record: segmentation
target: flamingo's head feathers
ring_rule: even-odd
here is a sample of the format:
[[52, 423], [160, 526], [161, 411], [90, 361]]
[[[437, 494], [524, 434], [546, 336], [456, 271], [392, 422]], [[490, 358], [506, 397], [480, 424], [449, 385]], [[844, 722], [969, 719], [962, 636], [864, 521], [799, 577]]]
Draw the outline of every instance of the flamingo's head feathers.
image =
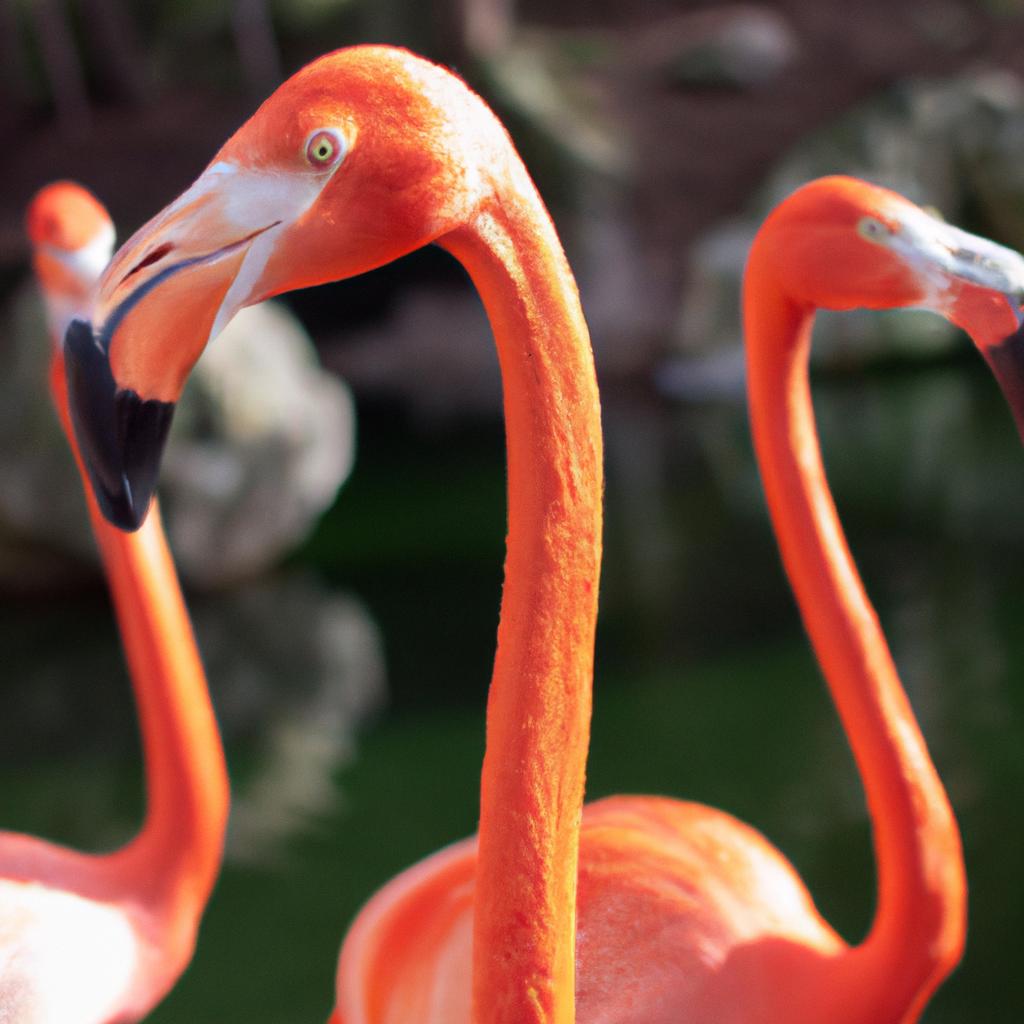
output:
[[800, 188], [773, 211], [754, 245], [762, 249], [757, 264], [775, 277], [779, 292], [798, 306], [828, 309], [922, 307], [939, 313], [966, 331], [989, 362], [1011, 407], [1020, 432], [1024, 433], [1024, 258], [1017, 252], [947, 224], [894, 192], [854, 179], [839, 176], [819, 179]]
[[79, 443], [104, 512], [122, 528], [137, 528], [148, 506], [174, 402], [201, 351], [241, 307], [286, 290], [344, 278], [381, 265], [438, 238], [469, 221], [500, 175], [518, 172], [505, 132], [480, 99], [452, 74], [404, 51], [388, 47], [355, 47], [321, 57], [286, 81], [219, 151], [205, 171], [183, 195], [145, 225], [118, 251], [101, 280], [92, 322], [72, 324], [66, 340], [70, 394]]
[[31, 200], [26, 213], [26, 230], [32, 249], [32, 259], [37, 278], [41, 283], [52, 337], [61, 338], [71, 320], [85, 310], [103, 270], [111, 257], [115, 235], [113, 224], [105, 208], [89, 191], [74, 182], [60, 181], [44, 187]]

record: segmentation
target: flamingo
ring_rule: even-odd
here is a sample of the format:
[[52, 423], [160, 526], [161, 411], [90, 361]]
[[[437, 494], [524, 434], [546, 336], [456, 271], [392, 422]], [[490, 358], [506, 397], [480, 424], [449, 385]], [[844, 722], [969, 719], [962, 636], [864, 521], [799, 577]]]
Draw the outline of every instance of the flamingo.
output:
[[587, 747], [600, 543], [602, 471], [599, 411], [591, 350], [576, 288], [550, 219], [507, 134], [484, 103], [451, 73], [399, 49], [357, 46], [320, 58], [285, 82], [225, 145], [192, 187], [121, 247], [100, 281], [92, 324], [73, 322], [64, 340], [72, 417], [95, 491], [106, 516], [123, 527], [137, 527], [145, 516], [172, 407], [200, 350], [240, 306], [291, 288], [357, 274], [435, 240], [465, 265], [482, 297], [495, 333], [505, 388], [510, 496], [506, 574], [496, 659], [489, 697], [480, 830], [487, 868], [476, 876], [476, 982], [480, 1017], [523, 1024], [572, 1020], [577, 836]]
[[[191, 960], [198, 926], [219, 869], [228, 809], [228, 784], [221, 745], [189, 621], [156, 511], [136, 535], [124, 534], [102, 518], [82, 472], [91, 519], [109, 581], [138, 703], [146, 764], [147, 810], [142, 830], [121, 849], [102, 855], [87, 854], [22, 834], [0, 833], [0, 1019], [18, 1024], [124, 1024], [144, 1018], [168, 992]], [[43, 189], [30, 204], [27, 220], [35, 270], [45, 298], [49, 325], [55, 341], [50, 370], [51, 395], [77, 459], [68, 411], [63, 358], [59, 343], [69, 318], [84, 309], [114, 244], [113, 226], [104, 208], [82, 187], [63, 181]]]
[[[599, 549], [600, 489], [598, 411], [587, 338], [572, 280], [546, 213], [505, 133], [482, 104], [453, 76], [401, 50], [364, 46], [324, 56], [284, 83], [219, 152], [194, 185], [125, 244], [101, 280], [93, 323], [72, 323], [65, 344], [76, 429], [106, 515], [129, 529], [144, 519], [173, 405], [199, 352], [239, 306], [291, 288], [353, 275], [433, 240], [462, 260], [480, 291], [494, 328], [504, 380], [509, 466], [509, 536], [498, 653], [490, 694], [479, 837], [446, 849], [390, 882], [362, 911], [340, 953], [333, 1021], [504, 1024], [747, 1022], [910, 1022], [959, 958], [964, 932], [965, 883], [956, 824], [878, 633], [869, 660], [849, 667], [835, 651], [823, 661], [841, 707], [858, 701], [869, 709], [847, 721], [868, 784], [882, 877], [880, 909], [869, 939], [851, 950], [820, 916], [793, 866], [755, 830], [712, 808], [655, 797], [614, 797], [589, 806], [578, 824], [590, 699], [591, 644]], [[821, 185], [802, 218], [777, 217], [767, 252], [796, 250], [810, 271], [827, 255], [869, 294], [880, 278], [905, 285], [880, 296], [884, 305], [930, 300], [973, 292], [956, 310], [964, 325], [998, 341], [1015, 333], [1024, 266], [1017, 255], [948, 228], [889, 193], [850, 190], [848, 205], [824, 203], [834, 185]], [[888, 250], [856, 225], [895, 218], [901, 245]], [[851, 610], [843, 588], [823, 607], [849, 633]], [[788, 340], [754, 324], [750, 343], [779, 351]], [[816, 453], [806, 429], [799, 440], [799, 467]], [[861, 592], [850, 564], [835, 586]], [[908, 775], [892, 778], [885, 763], [895, 758]], [[856, 612], [862, 638], [874, 618]], [[915, 799], [892, 800], [903, 782]], [[840, 537], [833, 517], [824, 536]]]

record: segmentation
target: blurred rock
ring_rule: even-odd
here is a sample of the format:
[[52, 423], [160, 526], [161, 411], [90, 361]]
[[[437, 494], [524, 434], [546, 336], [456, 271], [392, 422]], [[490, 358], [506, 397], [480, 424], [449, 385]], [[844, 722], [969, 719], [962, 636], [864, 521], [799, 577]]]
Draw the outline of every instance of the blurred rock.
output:
[[799, 145], [773, 172], [758, 201], [762, 210], [805, 181], [824, 174], [845, 173], [868, 178], [901, 192], [920, 204], [936, 207], [952, 220], [972, 204], [977, 188], [975, 177], [979, 160], [993, 160], [1001, 168], [995, 175], [1009, 173], [1023, 147], [1019, 122], [1024, 84], [1010, 71], [982, 69], [944, 80], [917, 80], [898, 86], [856, 109]]
[[[354, 408], [346, 386], [320, 369], [310, 340], [296, 320], [280, 305], [268, 304], [241, 311], [201, 359], [179, 404], [159, 491], [178, 567], [186, 580], [205, 586], [221, 585], [267, 568], [300, 542], [333, 499], [352, 466], [354, 447]], [[62, 568], [52, 555], [35, 557], [34, 544], [79, 557], [78, 571], [95, 556], [79, 479], [51, 406], [46, 385], [50, 344], [34, 287], [24, 287], [11, 303], [0, 363], [0, 584], [27, 590], [48, 585]], [[74, 562], [63, 569], [75, 572]]]
[[990, 71], [977, 74], [965, 82], [969, 89], [938, 89], [922, 98], [936, 109], [947, 111], [954, 119], [955, 140], [960, 169], [970, 194], [985, 222], [1008, 245], [1019, 250], [1024, 248], [1024, 80], [1010, 71]]
[[339, 379], [321, 369], [311, 341], [299, 322], [280, 304], [268, 303], [241, 310], [199, 361], [181, 401], [165, 462], [161, 495], [174, 554], [188, 579], [203, 585], [216, 585], [266, 569], [303, 540], [320, 515], [331, 505], [353, 465], [355, 446], [354, 406], [349, 391]]
[[[926, 206], [938, 207], [952, 220], [1020, 249], [1024, 244], [1024, 82], [1008, 71], [981, 70], [943, 81], [914, 82], [894, 90], [856, 110], [800, 145], [772, 172], [746, 216], [717, 226], [691, 247], [675, 337], [676, 356], [659, 373], [659, 382], [671, 393], [692, 397], [739, 393], [742, 385], [742, 359], [724, 359], [721, 353], [741, 349], [740, 284], [747, 251], [761, 221], [775, 204], [806, 181], [826, 174], [847, 173], [883, 184]], [[960, 332], [938, 316], [922, 311], [854, 311], [838, 315], [822, 314], [816, 325], [812, 359], [815, 365], [840, 368], [891, 359], [935, 358], [963, 344]]]

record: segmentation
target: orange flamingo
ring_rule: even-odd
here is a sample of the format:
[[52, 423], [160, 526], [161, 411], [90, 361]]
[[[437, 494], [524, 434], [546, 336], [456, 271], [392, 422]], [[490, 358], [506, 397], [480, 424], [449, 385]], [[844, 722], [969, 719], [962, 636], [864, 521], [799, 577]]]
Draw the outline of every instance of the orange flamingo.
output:
[[[580, 836], [578, 815], [587, 729], [600, 496], [596, 398], [585, 331], [571, 278], [543, 207], [503, 131], [460, 82], [413, 56], [385, 48], [358, 48], [323, 57], [286, 82], [222, 149], [196, 183], [124, 246], [101, 281], [94, 324], [74, 323], [65, 338], [76, 428], [109, 517], [132, 528], [144, 517], [168, 420], [189, 369], [204, 345], [239, 306], [294, 287], [356, 274], [432, 240], [460, 257], [482, 293], [498, 343], [504, 378], [509, 458], [509, 544], [497, 661], [490, 697], [479, 838], [443, 851], [391, 883], [364, 911], [341, 952], [334, 1021], [498, 1022], [839, 1021], [910, 1021], [959, 956], [963, 935], [964, 885], [956, 825], [901, 692], [876, 645], [878, 678], [831, 677], [838, 694], [857, 688], [890, 730], [872, 741], [907, 757], [917, 797], [909, 817], [876, 823], [884, 877], [911, 886], [898, 900], [888, 880], [870, 940], [851, 951], [820, 917], [793, 867], [755, 831], [714, 809], [650, 797], [616, 797], [588, 807]], [[953, 283], [973, 272], [980, 316], [993, 329], [1017, 325], [1006, 278], [967, 257], [993, 259], [997, 248], [960, 234], [962, 274], [935, 260], [928, 281]], [[872, 257], [887, 258], [850, 223], [825, 219], [824, 239], [838, 247], [840, 264], [872, 281]], [[870, 764], [865, 776], [876, 816], [878, 778]], [[573, 900], [577, 842], [581, 843], [578, 904]], [[937, 225], [933, 249], [954, 235]], [[907, 262], [919, 248], [886, 257]]]
[[[106, 855], [90, 855], [22, 834], [0, 833], [0, 1018], [21, 1024], [111, 1024], [141, 1020], [164, 997], [191, 960], [199, 922], [219, 869], [228, 807], [227, 779], [221, 746], [191, 628], [156, 512], [136, 535], [127, 535], [105, 522], [86, 486], [90, 514], [110, 585], [139, 707], [147, 777], [147, 812], [142, 830], [126, 846]], [[84, 309], [113, 245], [113, 228], [105, 210], [88, 192], [68, 182], [43, 188], [30, 205], [26, 222], [54, 340], [60, 339], [70, 317]], [[50, 381], [53, 400], [77, 458], [69, 417], [62, 354], [55, 346]]]
[[476, 877], [476, 981], [480, 1018], [522, 1024], [572, 1020], [577, 836], [588, 734], [601, 515], [601, 436], [593, 364], [577, 291], [550, 219], [505, 131], [480, 99], [451, 74], [402, 50], [359, 46], [323, 57], [289, 79], [224, 146], [193, 186], [121, 247], [101, 280], [92, 324], [72, 323], [65, 342], [73, 420], [96, 493], [110, 519], [133, 528], [145, 514], [171, 409], [200, 350], [239, 306], [299, 286], [354, 275], [435, 240], [468, 267], [493, 324], [504, 379], [510, 497], [506, 577], [494, 674], [490, 691], [481, 814], [482, 866]]

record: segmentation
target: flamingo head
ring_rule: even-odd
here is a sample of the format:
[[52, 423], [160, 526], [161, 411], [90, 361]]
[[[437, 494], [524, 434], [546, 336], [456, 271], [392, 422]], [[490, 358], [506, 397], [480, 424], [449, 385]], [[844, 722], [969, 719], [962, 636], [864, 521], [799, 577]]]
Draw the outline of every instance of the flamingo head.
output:
[[100, 283], [92, 321], [72, 323], [65, 337], [68, 382], [76, 433], [99, 503], [108, 519], [125, 530], [139, 527], [148, 509], [174, 405], [199, 354], [239, 308], [287, 290], [345, 278], [383, 264], [436, 239], [468, 221], [507, 161], [508, 138], [486, 106], [455, 76], [408, 52], [388, 47], [356, 47], [323, 56], [288, 79], [224, 145], [194, 185], [133, 235], [114, 257]]
[[758, 242], [786, 255], [784, 259], [761, 261], [777, 275], [781, 291], [798, 305], [833, 309], [923, 307], [943, 315], [968, 333], [993, 371], [1012, 410], [1019, 432], [1024, 436], [1024, 258], [1017, 252], [952, 226], [891, 191], [854, 179], [839, 176], [819, 179], [799, 189], [773, 211]]
[[26, 230], [32, 249], [33, 267], [41, 284], [52, 336], [61, 339], [70, 321], [85, 309], [100, 276], [112, 253], [115, 234], [113, 224], [105, 208], [89, 191], [74, 182], [60, 181], [43, 187], [30, 201], [26, 214]]

